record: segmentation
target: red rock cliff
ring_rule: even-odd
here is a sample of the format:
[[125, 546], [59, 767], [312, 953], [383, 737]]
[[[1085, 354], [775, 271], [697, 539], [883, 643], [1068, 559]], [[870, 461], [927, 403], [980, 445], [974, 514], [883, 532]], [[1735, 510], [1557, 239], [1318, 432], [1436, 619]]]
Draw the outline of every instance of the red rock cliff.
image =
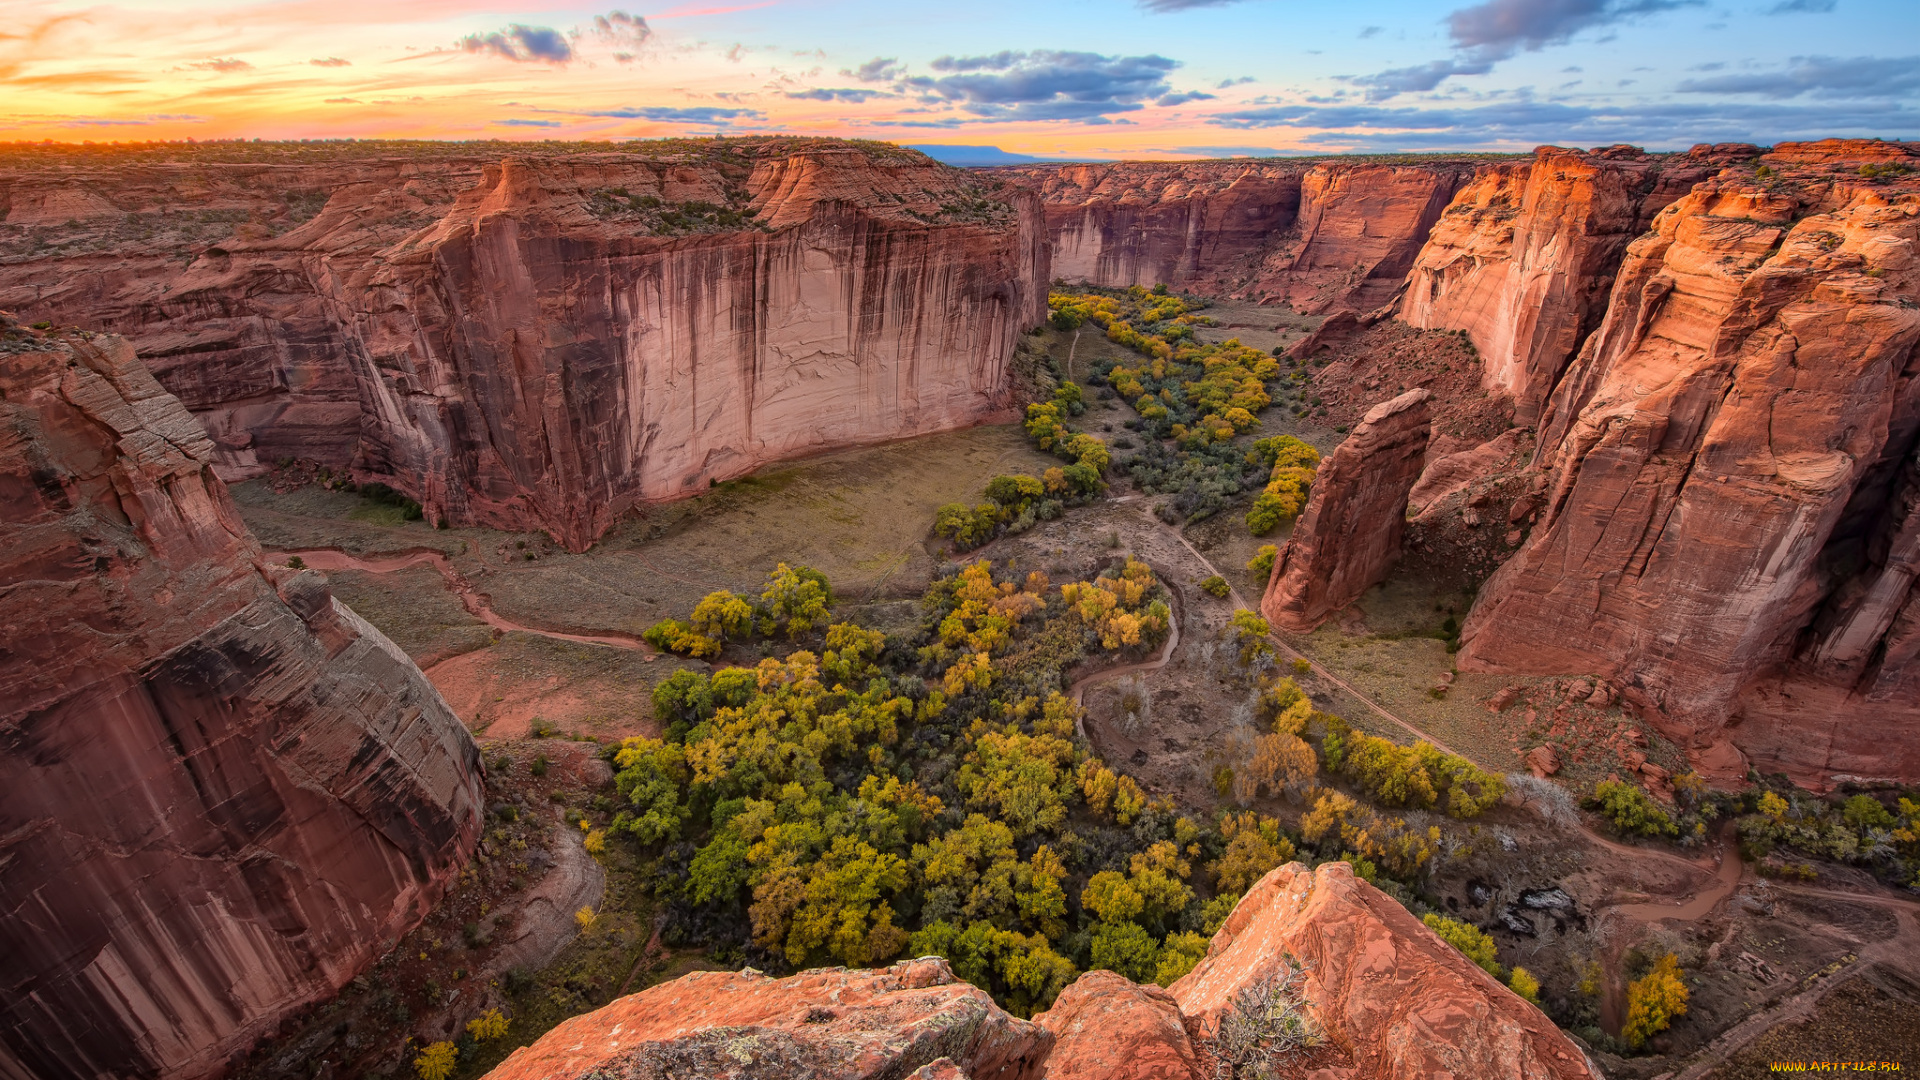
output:
[[1412, 268], [1399, 314], [1409, 324], [1424, 328], [1467, 331], [1482, 357], [1484, 385], [1515, 398], [1517, 422], [1532, 423], [1581, 343], [1598, 324], [1627, 243], [1645, 230], [1654, 215], [1710, 172], [1693, 158], [1656, 158], [1625, 146], [1590, 153], [1543, 146], [1532, 161], [1482, 166], [1456, 196], [1433, 229]]
[[1305, 510], [1276, 562], [1261, 604], [1261, 613], [1278, 628], [1307, 633], [1385, 577], [1400, 553], [1409, 493], [1420, 476], [1431, 432], [1430, 392], [1416, 388], [1374, 407], [1346, 440], [1320, 464]]
[[[1914, 592], [1916, 445], [1920, 440], [1920, 265], [1920, 183], [1862, 175], [1844, 143], [1781, 146], [1758, 164], [1729, 170], [1668, 207], [1628, 250], [1605, 319], [1555, 393], [1543, 422], [1539, 465], [1550, 475], [1544, 512], [1525, 547], [1485, 585], [1463, 631], [1463, 670], [1598, 673], [1619, 684], [1707, 768], [1730, 779], [1745, 771], [1737, 747], [1758, 767], [1821, 786], [1837, 776], [1920, 778], [1919, 601]], [[1862, 144], [1881, 156], [1899, 144]]]
[[212, 446], [201, 427], [116, 338], [42, 339], [0, 327], [0, 748], [0, 1074], [21, 1078], [210, 1077], [289, 1011], [334, 992], [425, 914], [472, 849], [480, 826], [479, 752], [438, 694], [399, 649], [331, 597], [318, 574], [266, 567], [211, 466]]
[[566, 1022], [497, 1066], [487, 1080], [565, 1080], [613, 1074], [638, 1077], [753, 1077], [757, 1080], [864, 1080], [881, 1077], [956, 1080], [1206, 1080], [1222, 1075], [1212, 1047], [1222, 1019], [1290, 957], [1306, 966], [1301, 1003], [1325, 1038], [1313, 1055], [1274, 1062], [1286, 1076], [1312, 1065], [1327, 1080], [1397, 1080], [1408, 1077], [1522, 1076], [1544, 1080], [1593, 1080], [1585, 1056], [1543, 1014], [1476, 967], [1391, 899], [1334, 862], [1311, 871], [1296, 862], [1272, 871], [1243, 897], [1197, 968], [1167, 989], [1137, 985], [1109, 971], [1087, 972], [1061, 994], [1052, 1009], [1027, 1022], [1006, 1015], [981, 991], [956, 981], [944, 959], [922, 958], [879, 970], [818, 969], [777, 981], [755, 973], [700, 972], [661, 984]]
[[[1034, 196], [894, 148], [815, 141], [759, 141], [643, 153], [432, 162], [382, 160], [304, 167], [116, 165], [61, 176], [42, 169], [5, 176], [10, 218], [83, 197], [101, 205], [85, 228], [94, 253], [15, 262], [0, 272], [0, 300], [27, 315], [103, 326], [130, 336], [161, 377], [210, 427], [225, 476], [245, 475], [282, 456], [310, 457], [413, 494], [434, 518], [508, 528], [544, 527], [570, 548], [584, 548], [630, 503], [679, 497], [786, 456], [961, 427], [1007, 406], [1007, 366], [1017, 334], [1044, 318], [1048, 252]], [[118, 216], [156, 216], [164, 228], [184, 206], [195, 213], [253, 218], [216, 243], [192, 243], [189, 261], [125, 235]], [[325, 209], [299, 227], [273, 235], [289, 219], [277, 193], [292, 186], [327, 193]]]

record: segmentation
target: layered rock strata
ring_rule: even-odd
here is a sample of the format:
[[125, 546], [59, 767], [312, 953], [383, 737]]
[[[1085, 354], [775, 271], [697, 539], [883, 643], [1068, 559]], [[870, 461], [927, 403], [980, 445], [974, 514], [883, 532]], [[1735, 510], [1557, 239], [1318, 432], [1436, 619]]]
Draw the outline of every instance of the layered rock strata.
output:
[[[131, 220], [192, 212], [250, 217], [216, 242], [192, 241], [187, 260], [125, 240], [103, 210], [81, 222], [59, 261], [22, 259], [0, 270], [0, 306], [123, 332], [212, 432], [225, 476], [248, 476], [282, 457], [308, 458], [412, 495], [432, 520], [548, 531], [570, 549], [584, 549], [630, 504], [682, 497], [782, 457], [966, 426], [1010, 405], [1007, 365], [1019, 333], [1044, 319], [1049, 250], [1034, 196], [890, 146], [811, 140], [743, 140], [629, 153], [429, 162], [360, 161], [321, 167], [111, 165], [61, 175], [26, 169], [1, 177], [10, 211], [40, 221], [51, 204], [83, 197]], [[327, 200], [312, 219], [285, 231], [296, 188]]]
[[1399, 556], [1409, 492], [1421, 474], [1431, 429], [1430, 392], [1417, 388], [1374, 407], [1352, 433], [1319, 467], [1306, 507], [1277, 559], [1260, 610], [1275, 627], [1300, 632], [1309, 631], [1382, 580]]
[[1411, 269], [1398, 314], [1410, 324], [1423, 328], [1467, 331], [1481, 355], [1484, 385], [1514, 398], [1518, 423], [1534, 422], [1565, 367], [1605, 311], [1607, 297], [1628, 242], [1645, 231], [1654, 215], [1711, 173], [1710, 168], [1694, 158], [1654, 157], [1627, 146], [1589, 152], [1542, 146], [1531, 161], [1484, 165], [1458, 193], [1432, 230]]
[[437, 693], [399, 649], [330, 595], [320, 575], [266, 566], [212, 467], [213, 447], [202, 428], [116, 338], [45, 338], [12, 328], [0, 330], [0, 752], [0, 1075], [22, 1078], [211, 1077], [290, 1011], [335, 992], [425, 915], [474, 847], [482, 820], [479, 752]]
[[816, 969], [778, 980], [753, 972], [697, 972], [617, 1000], [591, 1013], [569, 1019], [486, 1074], [490, 1080], [578, 1080], [615, 1074], [649, 1080], [697, 1076], [717, 1080], [886, 1080], [897, 1077], [1037, 1080], [1054, 1039], [1044, 1027], [1009, 1016], [983, 991], [955, 979], [945, 960], [925, 957], [878, 970]]
[[1109, 971], [1089, 971], [1062, 992], [1051, 1009], [1026, 1022], [1007, 1015], [980, 991], [955, 980], [944, 959], [922, 958], [879, 970], [816, 969], [779, 981], [752, 972], [688, 974], [566, 1022], [488, 1073], [488, 1080], [582, 1080], [588, 1076], [814, 1078], [902, 1077], [985, 1080], [1211, 1080], [1220, 1073], [1215, 1041], [1222, 1019], [1241, 1011], [1280, 966], [1297, 960], [1307, 972], [1296, 999], [1325, 1039], [1321, 1048], [1268, 1061], [1282, 1075], [1310, 1074], [1330, 1080], [1385, 1080], [1416, 1076], [1523, 1076], [1554, 1080], [1594, 1078], [1581, 1051], [1542, 1014], [1466, 960], [1393, 901], [1337, 863], [1311, 871], [1296, 862], [1272, 871], [1242, 898], [1199, 966], [1168, 989], [1138, 985]]
[[[1912, 589], [1916, 445], [1920, 443], [1920, 265], [1920, 184], [1849, 165], [1847, 146], [1786, 144], [1759, 162], [1770, 174], [1731, 168], [1668, 207], [1628, 250], [1605, 319], [1555, 393], [1543, 418], [1538, 466], [1548, 475], [1541, 518], [1526, 546], [1488, 582], [1463, 630], [1460, 668], [1480, 671], [1600, 673], [1715, 774], [1736, 780], [1749, 764], [1821, 786], [1838, 777], [1909, 779], [1920, 775], [1920, 695], [1915, 694], [1920, 600]], [[1883, 155], [1899, 144], [1864, 144]]]

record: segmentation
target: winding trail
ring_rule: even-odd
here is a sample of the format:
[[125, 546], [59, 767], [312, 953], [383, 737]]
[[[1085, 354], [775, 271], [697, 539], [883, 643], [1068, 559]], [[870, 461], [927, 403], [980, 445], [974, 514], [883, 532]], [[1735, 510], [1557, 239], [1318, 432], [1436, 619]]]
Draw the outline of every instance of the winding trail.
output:
[[616, 634], [596, 635], [573, 634], [530, 626], [506, 619], [494, 611], [486, 594], [478, 591], [451, 563], [443, 553], [428, 549], [419, 549], [386, 556], [360, 557], [334, 548], [292, 550], [270, 550], [265, 553], [275, 559], [300, 558], [306, 567], [327, 571], [351, 570], [376, 574], [390, 573], [420, 565], [430, 565], [439, 573], [448, 589], [458, 598], [464, 610], [488, 625], [504, 631], [516, 631], [564, 641], [638, 651], [650, 654], [658, 653], [653, 647], [637, 637]]

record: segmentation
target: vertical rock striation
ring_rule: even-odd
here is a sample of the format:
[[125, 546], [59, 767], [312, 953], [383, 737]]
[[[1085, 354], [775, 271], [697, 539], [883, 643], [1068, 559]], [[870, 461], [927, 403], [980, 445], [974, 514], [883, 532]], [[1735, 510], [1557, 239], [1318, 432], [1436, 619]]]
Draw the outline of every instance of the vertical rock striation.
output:
[[1690, 158], [1657, 158], [1627, 146], [1588, 152], [1541, 146], [1532, 161], [1482, 166], [1446, 209], [1414, 263], [1399, 311], [1406, 323], [1423, 328], [1467, 331], [1482, 357], [1484, 386], [1515, 398], [1517, 423], [1533, 423], [1574, 353], [1599, 321], [1627, 243], [1646, 229], [1653, 216], [1709, 173], [1706, 167]]
[[113, 338], [44, 339], [0, 327], [0, 716], [0, 1074], [21, 1078], [211, 1076], [292, 1010], [334, 992], [423, 917], [470, 852], [481, 827], [478, 750], [430, 684], [393, 644], [331, 597], [318, 574], [266, 567], [211, 465], [213, 448], [199, 423]]
[[1309, 631], [1383, 579], [1399, 555], [1409, 493], [1421, 473], [1431, 428], [1428, 390], [1415, 389], [1374, 407], [1350, 436], [1320, 464], [1307, 505], [1275, 564], [1260, 610], [1274, 626], [1301, 632]]
[[[628, 504], [682, 497], [776, 459], [966, 426], [1010, 406], [1007, 366], [1019, 333], [1044, 319], [1049, 250], [1034, 196], [892, 147], [821, 140], [744, 140], [636, 153], [448, 161], [441, 172], [383, 160], [287, 170], [107, 168], [62, 181], [131, 211], [168, 210], [197, 198], [254, 218], [183, 266], [168, 253], [110, 251], [63, 260], [56, 275], [33, 259], [0, 270], [0, 301], [28, 314], [99, 325], [126, 334], [210, 430], [224, 476], [251, 476], [279, 457], [307, 457], [407, 492], [435, 519], [513, 529], [544, 528], [572, 550], [587, 547]], [[278, 185], [322, 189], [327, 203], [310, 221], [276, 234], [271, 200]], [[0, 176], [17, 208], [47, 203], [44, 175]]]
[[1842, 145], [1783, 145], [1762, 161], [1774, 176], [1731, 168], [1662, 211], [1651, 233], [1630, 244], [1604, 321], [1554, 394], [1542, 422], [1539, 465], [1550, 477], [1543, 514], [1527, 545], [1486, 584], [1462, 632], [1461, 669], [1514, 672], [1597, 672], [1615, 681], [1709, 770], [1734, 778], [1745, 771], [1736, 746], [1760, 768], [1820, 786], [1838, 775], [1909, 779], [1920, 775], [1920, 697], [1915, 696], [1914, 463], [1920, 431], [1919, 309], [1920, 184], [1862, 179]]

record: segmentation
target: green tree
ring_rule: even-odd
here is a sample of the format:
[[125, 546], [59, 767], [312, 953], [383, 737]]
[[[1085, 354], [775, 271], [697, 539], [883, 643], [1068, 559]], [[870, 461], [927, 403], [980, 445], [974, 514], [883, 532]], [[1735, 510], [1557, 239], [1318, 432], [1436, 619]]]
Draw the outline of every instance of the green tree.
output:
[[1599, 783], [1585, 804], [1598, 810], [1619, 833], [1644, 836], [1677, 835], [1678, 829], [1672, 818], [1637, 786], [1619, 781], [1607, 780]]
[[1422, 918], [1423, 923], [1474, 963], [1497, 979], [1503, 978], [1503, 970], [1497, 959], [1495, 943], [1490, 936], [1470, 924], [1435, 914], [1429, 913]]
[[831, 586], [824, 574], [804, 566], [791, 566], [781, 561], [769, 577], [761, 597], [764, 614], [762, 618], [762, 632], [770, 634], [778, 627], [784, 627], [790, 638], [797, 638], [824, 621], [833, 602]]
[[1146, 929], [1133, 922], [1103, 922], [1095, 930], [1091, 941], [1090, 960], [1092, 968], [1113, 971], [1136, 982], [1152, 981], [1160, 966], [1160, 947]]
[[623, 828], [644, 843], [676, 838], [688, 815], [682, 794], [689, 777], [685, 749], [682, 745], [649, 738], [637, 737], [625, 740], [615, 755], [616, 786], [628, 803], [628, 808], [616, 816], [615, 828]]

